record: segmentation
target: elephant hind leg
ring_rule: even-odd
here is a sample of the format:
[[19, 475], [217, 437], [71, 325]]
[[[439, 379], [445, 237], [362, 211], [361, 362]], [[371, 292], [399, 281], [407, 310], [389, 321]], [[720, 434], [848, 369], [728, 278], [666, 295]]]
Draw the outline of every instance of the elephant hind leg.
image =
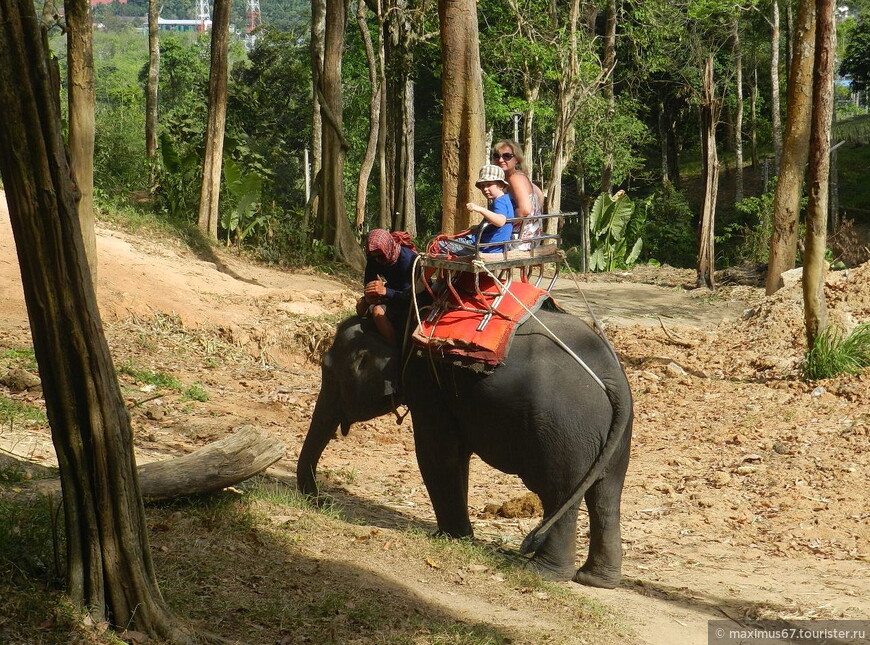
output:
[[620, 507], [621, 485], [615, 486], [606, 480], [598, 481], [587, 493], [586, 498], [590, 521], [590, 539], [587, 559], [573, 577], [574, 581], [584, 585], [602, 588], [613, 588], [619, 585], [621, 578], [622, 550], [620, 522]]
[[[552, 526], [543, 543], [529, 562], [528, 566], [538, 572], [545, 580], [554, 581], [570, 581], [575, 572], [576, 534], [578, 505], [566, 511], [562, 517]], [[545, 504], [545, 518], [549, 510]]]

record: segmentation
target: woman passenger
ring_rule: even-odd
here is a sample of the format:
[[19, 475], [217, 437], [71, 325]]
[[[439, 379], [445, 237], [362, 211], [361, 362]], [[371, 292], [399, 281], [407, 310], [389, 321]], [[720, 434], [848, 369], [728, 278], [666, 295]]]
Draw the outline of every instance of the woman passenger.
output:
[[[512, 140], [502, 140], [493, 145], [492, 162], [503, 169], [508, 183], [508, 193], [514, 206], [514, 216], [518, 218], [527, 218], [522, 223], [514, 222], [514, 238], [524, 240], [537, 237], [542, 234], [542, 220], [533, 216], [542, 214], [543, 195], [541, 189], [533, 184], [522, 168], [523, 156], [520, 145]], [[512, 249], [528, 250], [540, 243], [536, 241], [514, 245], [510, 245]]]

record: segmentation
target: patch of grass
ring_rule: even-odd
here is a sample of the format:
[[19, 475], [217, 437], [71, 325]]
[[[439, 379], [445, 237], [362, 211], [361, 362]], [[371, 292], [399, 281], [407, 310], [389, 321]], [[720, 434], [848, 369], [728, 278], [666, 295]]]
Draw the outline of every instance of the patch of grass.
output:
[[276, 506], [315, 512], [336, 520], [345, 520], [342, 506], [330, 495], [322, 493], [315, 499], [298, 491], [295, 486], [290, 486], [265, 478], [255, 478], [243, 484], [243, 488], [252, 499]]
[[151, 385], [155, 387], [177, 391], [182, 391], [182, 384], [173, 376], [162, 373], [144, 369], [139, 369], [132, 361], [128, 361], [119, 365], [117, 373], [129, 376], [138, 384]]
[[[323, 541], [350, 548], [357, 542], [364, 544], [382, 535], [377, 529], [364, 536], [341, 519], [324, 515], [312, 507], [310, 501], [280, 482], [261, 479], [243, 488], [247, 494], [208, 502], [193, 501], [190, 507], [178, 502], [155, 509], [152, 544], [161, 587], [170, 606], [182, 609], [187, 620], [208, 625], [208, 630], [250, 642], [363, 643], [441, 645], [503, 645], [513, 640], [497, 626], [471, 623], [448, 615], [389, 579], [358, 565], [321, 554]], [[391, 542], [391, 549], [411, 549], [416, 559], [428, 541], [399, 534]]]
[[36, 406], [0, 395], [0, 425], [6, 425], [18, 423], [46, 427], [48, 426], [48, 421], [44, 410]]
[[35, 369], [37, 365], [33, 348], [23, 348], [19, 349], [15, 348], [9, 348], [0, 352], [0, 359], [23, 362], [25, 363], [24, 367], [31, 367]]
[[36, 497], [21, 501], [0, 496], [0, 579], [27, 582], [36, 579], [57, 587], [62, 581], [61, 558], [58, 554], [62, 537], [63, 519], [61, 510], [57, 502], [45, 497]]
[[189, 400], [203, 402], [207, 401], [209, 398], [209, 394], [200, 383], [195, 383], [183, 391], [182, 396], [183, 400]]
[[806, 352], [801, 369], [805, 380], [819, 380], [833, 377], [842, 374], [858, 374], [870, 365], [870, 323], [863, 323], [855, 328], [848, 336], [844, 337], [841, 331], [834, 327], [828, 327], [818, 336], [812, 349]]

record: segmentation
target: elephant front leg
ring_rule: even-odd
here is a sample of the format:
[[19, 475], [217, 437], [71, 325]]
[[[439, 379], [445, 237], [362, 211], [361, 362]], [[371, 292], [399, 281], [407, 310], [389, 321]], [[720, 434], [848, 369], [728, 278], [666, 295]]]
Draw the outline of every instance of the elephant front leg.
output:
[[461, 449], [458, 442], [450, 440], [447, 431], [439, 427], [428, 430], [414, 418], [415, 449], [419, 467], [436, 515], [439, 532], [454, 538], [473, 537], [473, 532], [468, 513], [468, 485], [470, 453]]
[[619, 585], [621, 578], [622, 550], [620, 522], [620, 508], [621, 484], [615, 487], [606, 481], [600, 481], [591, 488], [586, 497], [590, 520], [590, 538], [588, 555], [586, 561], [573, 577], [574, 581], [584, 585], [602, 588], [613, 588]]

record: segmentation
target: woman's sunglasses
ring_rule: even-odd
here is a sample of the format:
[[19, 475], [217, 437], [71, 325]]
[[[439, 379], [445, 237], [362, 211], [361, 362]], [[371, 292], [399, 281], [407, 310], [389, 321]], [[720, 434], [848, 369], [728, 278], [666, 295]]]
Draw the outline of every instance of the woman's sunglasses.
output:
[[501, 160], [506, 162], [509, 161], [516, 156], [512, 153], [506, 152], [501, 154], [493, 153], [492, 158], [495, 161]]

